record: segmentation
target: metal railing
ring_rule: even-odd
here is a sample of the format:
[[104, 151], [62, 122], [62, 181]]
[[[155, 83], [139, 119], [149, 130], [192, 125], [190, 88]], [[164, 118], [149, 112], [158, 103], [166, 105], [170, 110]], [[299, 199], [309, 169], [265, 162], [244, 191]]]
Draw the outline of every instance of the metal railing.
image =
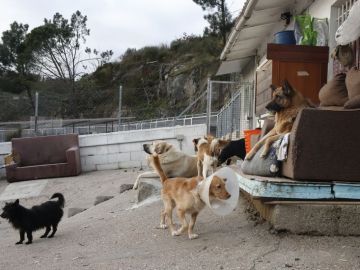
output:
[[[119, 125], [117, 118], [95, 119], [78, 119], [77, 121], [71, 120], [57, 120], [58, 125], [49, 125], [54, 120], [43, 120], [38, 122], [37, 132], [35, 132], [34, 125], [28, 121], [8, 123], [6, 127], [5, 123], [0, 123], [0, 142], [7, 141], [11, 136], [13, 134], [21, 132], [21, 137], [27, 137], [65, 134], [76, 133], [81, 135], [88, 134], [107, 133], [111, 132], [135, 130], [180, 126], [184, 126], [202, 124], [206, 124], [207, 117], [205, 113], [204, 114], [188, 115], [180, 117], [174, 117], [137, 121], [124, 123]], [[211, 117], [211, 122], [213, 126], [216, 126], [217, 120], [217, 112], [214, 112]]]
[[[71, 119], [38, 120], [38, 127], [36, 133], [33, 123], [33, 118], [29, 121], [5, 123], [0, 123], [0, 142], [9, 140], [14, 133], [23, 137], [28, 137], [42, 135], [56, 135], [74, 133], [81, 134], [107, 133], [110, 132], [136, 130], [180, 126], [184, 126], [200, 124], [209, 124], [207, 112], [202, 114], [186, 115], [179, 117], [172, 117], [139, 121], [128, 122], [119, 124], [118, 118], [80, 119]], [[236, 87], [237, 91], [233, 94], [231, 98], [219, 111], [211, 112], [210, 117], [210, 124], [209, 131], [218, 137], [221, 137], [238, 132], [238, 137], [241, 137], [243, 130], [253, 128], [253, 100], [254, 96], [252, 83], [241, 83]]]

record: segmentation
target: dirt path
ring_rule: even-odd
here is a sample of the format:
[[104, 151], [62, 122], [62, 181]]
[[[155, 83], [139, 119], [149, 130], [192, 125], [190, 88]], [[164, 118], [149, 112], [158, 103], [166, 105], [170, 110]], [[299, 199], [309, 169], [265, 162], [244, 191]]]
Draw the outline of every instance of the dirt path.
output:
[[[255, 225], [247, 219], [243, 200], [238, 209], [228, 216], [221, 218], [214, 215], [207, 209], [200, 214], [195, 230], [200, 236], [198, 240], [188, 240], [186, 236], [171, 237], [169, 231], [158, 229], [161, 201], [133, 209], [136, 193], [132, 190], [119, 195], [117, 191], [121, 183], [132, 183], [135, 172], [108, 171], [88, 174], [81, 178], [72, 179], [51, 182], [44, 192], [51, 195], [55, 190], [64, 192], [72, 206], [81, 201], [85, 204], [91, 204], [97, 192], [107, 195], [112, 191], [116, 197], [71, 218], [66, 218], [60, 223], [57, 235], [52, 239], [39, 239], [41, 232], [34, 233], [34, 243], [30, 246], [23, 245], [17, 246], [13, 245], [18, 239], [18, 234], [2, 219], [0, 229], [1, 240], [0, 269], [8, 270], [41, 269], [179, 269], [277, 269], [342, 269], [351, 270], [360, 269], [360, 242], [358, 237], [325, 237], [270, 234], [268, 224]], [[40, 199], [33, 199], [25, 202], [30, 203]], [[0, 183], [0, 190], [4, 186]]]

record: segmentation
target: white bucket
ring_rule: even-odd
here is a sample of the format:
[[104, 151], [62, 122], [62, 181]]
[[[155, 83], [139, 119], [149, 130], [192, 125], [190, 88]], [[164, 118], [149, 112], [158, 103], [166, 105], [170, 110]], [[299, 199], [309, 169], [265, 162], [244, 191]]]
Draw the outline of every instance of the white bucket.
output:
[[[217, 171], [213, 174], [208, 177], [199, 184], [199, 194], [201, 198], [208, 207], [217, 215], [223, 216], [231, 213], [236, 207], [238, 202], [239, 194], [239, 185], [237, 179], [236, 174], [231, 168], [225, 167]], [[231, 196], [228, 200], [213, 199], [210, 203], [209, 196], [209, 190], [212, 179], [214, 175], [223, 178], [227, 179], [225, 187], [228, 192]]]

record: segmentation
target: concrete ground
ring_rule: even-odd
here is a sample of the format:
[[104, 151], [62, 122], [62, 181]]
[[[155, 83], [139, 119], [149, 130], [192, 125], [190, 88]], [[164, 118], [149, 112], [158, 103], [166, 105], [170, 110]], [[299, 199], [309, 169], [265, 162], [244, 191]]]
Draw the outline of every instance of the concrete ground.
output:
[[[326, 237], [284, 234], [272, 234], [268, 224], [251, 221], [245, 201], [241, 200], [238, 209], [225, 218], [216, 216], [206, 209], [200, 214], [195, 229], [199, 236], [197, 240], [188, 240], [186, 236], [172, 237], [168, 230], [158, 229], [161, 201], [156, 201], [136, 208], [136, 192], [131, 190], [122, 194], [118, 192], [121, 184], [133, 182], [138, 172], [117, 170], [88, 173], [75, 177], [51, 179], [39, 197], [19, 200], [27, 206], [44, 201], [55, 192], [62, 192], [65, 196], [67, 203], [63, 220], [60, 224], [58, 232], [53, 239], [40, 239], [41, 232], [35, 232], [33, 244], [29, 246], [13, 244], [18, 240], [18, 235], [4, 219], [0, 220], [1, 249], [0, 256], [0, 269], [8, 270], [25, 269], [165, 269], [275, 269], [332, 269], [360, 269], [360, 242], [358, 237]], [[82, 207], [90, 209], [67, 219], [68, 207]], [[113, 199], [94, 206], [93, 203], [97, 195], [116, 195]], [[5, 181], [0, 181], [0, 193], [8, 185]]]

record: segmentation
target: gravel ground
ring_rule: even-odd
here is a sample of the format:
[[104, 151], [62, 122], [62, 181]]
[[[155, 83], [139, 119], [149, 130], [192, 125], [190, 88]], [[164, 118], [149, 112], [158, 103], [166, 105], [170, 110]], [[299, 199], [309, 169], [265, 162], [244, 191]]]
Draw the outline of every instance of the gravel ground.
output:
[[[267, 223], [258, 224], [250, 220], [246, 210], [246, 203], [241, 200], [238, 209], [227, 217], [217, 217], [206, 208], [200, 215], [194, 230], [200, 235], [198, 239], [188, 240], [186, 235], [171, 237], [168, 230], [158, 229], [161, 201], [156, 201], [136, 208], [135, 202], [136, 192], [131, 190], [121, 194], [117, 193], [122, 183], [133, 183], [137, 172], [130, 171], [126, 172], [118, 170], [89, 173], [76, 177], [49, 180], [48, 184], [40, 197], [20, 201], [27, 206], [44, 201], [55, 192], [63, 192], [67, 201], [67, 207], [84, 207], [90, 209], [70, 218], [64, 217], [57, 233], [53, 239], [40, 239], [41, 231], [34, 233], [34, 241], [32, 245], [14, 245], [19, 236], [5, 220], [1, 220], [0, 227], [1, 242], [0, 269], [4, 270], [29, 269], [177, 269], [277, 269], [338, 269], [351, 270], [360, 269], [360, 245], [358, 237], [325, 237], [271, 233]], [[97, 195], [115, 195], [114, 198], [96, 206], [92, 206]], [[6, 182], [0, 180], [0, 192], [5, 188]]]

